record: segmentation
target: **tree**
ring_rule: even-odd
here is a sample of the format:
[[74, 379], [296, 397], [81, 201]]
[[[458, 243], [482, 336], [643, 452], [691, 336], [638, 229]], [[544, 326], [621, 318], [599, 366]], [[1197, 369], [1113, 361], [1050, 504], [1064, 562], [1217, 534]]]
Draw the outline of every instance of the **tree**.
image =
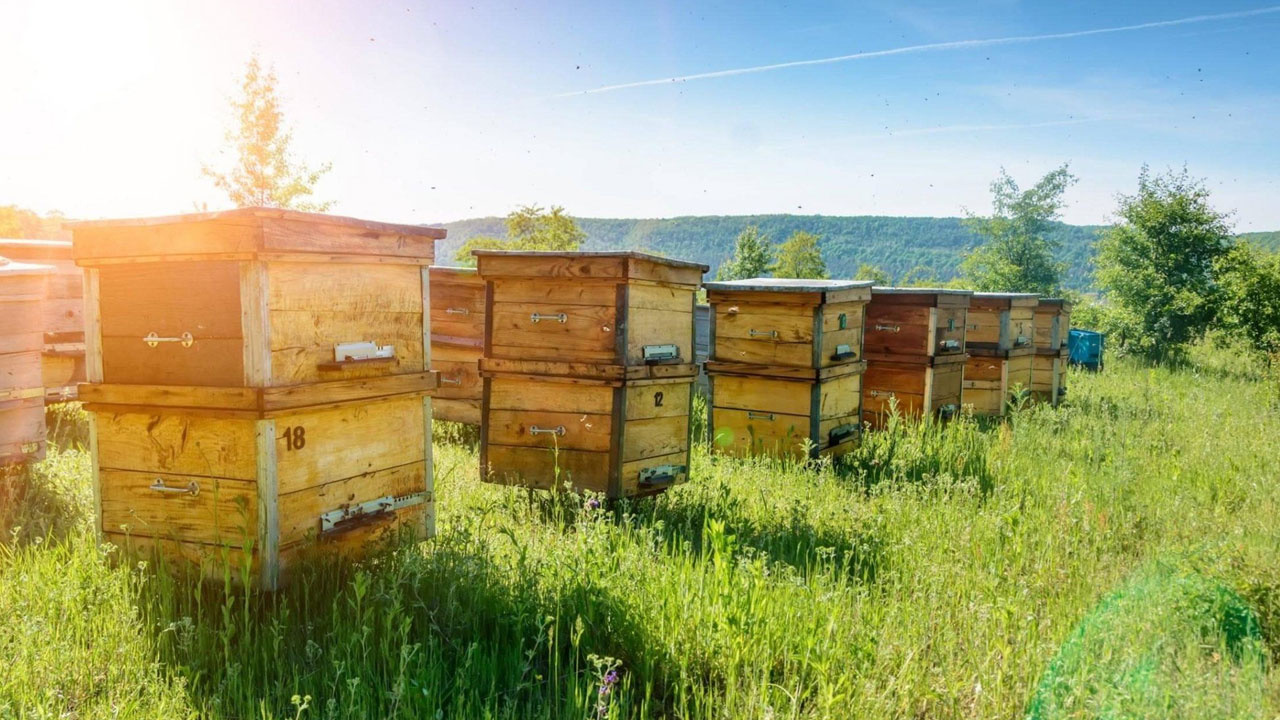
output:
[[768, 236], [761, 233], [759, 226], [751, 225], [742, 230], [736, 238], [734, 254], [732, 258], [721, 265], [717, 273], [717, 280], [732, 280], [762, 277], [768, 273], [773, 261], [773, 250]]
[[917, 265], [904, 274], [900, 280], [899, 285], [905, 287], [938, 287], [941, 283], [935, 269], [927, 266]]
[[984, 244], [972, 251], [961, 264], [961, 272], [966, 284], [977, 290], [989, 291], [1032, 292], [1051, 295], [1058, 291], [1064, 266], [1053, 258], [1059, 244], [1048, 234], [1064, 205], [1063, 196], [1066, 189], [1077, 181], [1065, 164], [1045, 175], [1033, 188], [1023, 191], [1002, 167], [1000, 175], [990, 186], [993, 197], [993, 214], [988, 217], [969, 216], [966, 221], [969, 228], [985, 240]]
[[586, 233], [579, 228], [573, 218], [566, 213], [563, 207], [553, 205], [549, 212], [536, 205], [519, 206], [505, 218], [507, 237], [475, 236], [466, 241], [455, 254], [455, 261], [465, 266], [475, 266], [475, 260], [471, 251], [481, 249], [570, 252], [577, 251], [586, 237]]
[[867, 263], [861, 263], [853, 279], [862, 281], [871, 280], [875, 286], [888, 286], [892, 284], [892, 279], [886, 271], [878, 266]]
[[55, 239], [69, 239], [69, 235], [60, 228], [64, 219], [61, 213], [54, 211], [43, 217], [35, 212], [12, 205], [0, 206], [0, 238]]
[[309, 201], [318, 180], [332, 168], [328, 162], [313, 170], [293, 159], [290, 149], [291, 133], [285, 125], [274, 72], [264, 71], [255, 54], [247, 63], [241, 86], [241, 97], [230, 102], [237, 120], [237, 126], [226, 134], [227, 142], [234, 147], [237, 158], [230, 170], [222, 172], [205, 165], [201, 170], [238, 207], [262, 206], [311, 211], [326, 211], [334, 203]]
[[1099, 242], [1096, 262], [1098, 283], [1117, 309], [1121, 330], [1118, 344], [1156, 360], [1178, 355], [1188, 342], [1201, 336], [1214, 318], [1219, 290], [1214, 278], [1215, 263], [1229, 251], [1232, 236], [1227, 215], [1215, 211], [1209, 204], [1209, 192], [1200, 180], [1190, 177], [1186, 169], [1153, 177], [1145, 165], [1139, 175], [1137, 194], [1119, 197], [1118, 223], [1104, 233]]
[[822, 255], [818, 236], [808, 232], [797, 230], [778, 247], [776, 261], [770, 269], [774, 277], [787, 278], [822, 279], [827, 277], [826, 263]]
[[1214, 274], [1220, 290], [1220, 302], [1217, 312], [1217, 324], [1231, 336], [1243, 341], [1253, 350], [1266, 356], [1273, 363], [1280, 359], [1280, 254], [1266, 253], [1251, 243], [1240, 241], [1218, 259], [1215, 265]]

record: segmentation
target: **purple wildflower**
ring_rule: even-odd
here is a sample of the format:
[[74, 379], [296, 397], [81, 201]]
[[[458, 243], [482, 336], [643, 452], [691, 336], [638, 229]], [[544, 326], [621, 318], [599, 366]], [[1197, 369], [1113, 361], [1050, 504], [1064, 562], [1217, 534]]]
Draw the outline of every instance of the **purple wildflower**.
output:
[[600, 508], [601, 504], [598, 498], [594, 497], [589, 497], [586, 503], [586, 506], [588, 509], [595, 510]]

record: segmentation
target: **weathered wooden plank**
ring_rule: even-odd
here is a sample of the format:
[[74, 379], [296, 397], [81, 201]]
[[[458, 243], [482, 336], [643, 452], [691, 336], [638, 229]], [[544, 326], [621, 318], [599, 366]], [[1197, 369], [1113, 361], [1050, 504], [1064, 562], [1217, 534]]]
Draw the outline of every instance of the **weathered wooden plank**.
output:
[[257, 470], [253, 421], [192, 416], [170, 412], [123, 412], [95, 411], [98, 447], [97, 465], [102, 468], [216, 477], [255, 481]]

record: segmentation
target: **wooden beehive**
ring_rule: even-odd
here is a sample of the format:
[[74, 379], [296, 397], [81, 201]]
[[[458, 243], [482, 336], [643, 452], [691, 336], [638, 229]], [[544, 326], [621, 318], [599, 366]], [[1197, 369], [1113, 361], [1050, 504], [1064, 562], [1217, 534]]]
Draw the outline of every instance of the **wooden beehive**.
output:
[[483, 380], [481, 444], [482, 475], [487, 481], [541, 488], [570, 483], [574, 488], [603, 492], [613, 497], [649, 494], [687, 480], [691, 392], [695, 376], [694, 298], [706, 266], [631, 252], [571, 253], [476, 251], [479, 273], [486, 286], [486, 339], [480, 367]]
[[961, 401], [965, 353], [966, 319], [972, 292], [952, 289], [874, 287], [866, 312], [864, 350], [867, 366], [863, 379], [864, 418], [872, 427], [881, 427], [893, 408], [904, 417], [927, 418], [949, 417], [958, 411]]
[[41, 316], [44, 347], [41, 362], [42, 376], [46, 394], [46, 401], [53, 402], [76, 399], [76, 384], [85, 381], [84, 351], [83, 272], [76, 266], [72, 256], [71, 241], [22, 239], [0, 239], [0, 255], [13, 260], [50, 266], [53, 270], [49, 279]]
[[862, 423], [863, 321], [872, 283], [858, 281], [758, 278], [738, 281], [705, 283], [711, 310], [711, 335], [707, 373], [710, 380], [709, 429], [714, 449], [733, 454], [780, 454], [807, 457], [842, 454], [855, 445]]
[[44, 392], [41, 374], [41, 357], [44, 341], [42, 326], [42, 306], [53, 267], [19, 262], [0, 256], [0, 467], [44, 458], [45, 448]]
[[1033, 397], [1039, 401], [1056, 405], [1066, 396], [1066, 369], [1069, 362], [1067, 340], [1070, 324], [1071, 303], [1061, 298], [1041, 298], [1035, 311], [1035, 355], [1033, 361], [1031, 388]]
[[436, 418], [456, 422], [480, 425], [482, 383], [479, 374], [479, 361], [483, 353], [485, 322], [485, 285], [474, 268], [432, 266], [430, 270], [431, 280], [431, 327], [432, 367], [437, 371], [439, 386], [434, 395], [433, 411]]
[[296, 559], [310, 551], [357, 553], [375, 536], [406, 526], [419, 535], [432, 533], [434, 509], [430, 443], [431, 401], [436, 375], [430, 371], [429, 266], [440, 230], [278, 210], [246, 209], [222, 213], [72, 225], [76, 260], [86, 268], [86, 363], [90, 382], [79, 389], [90, 419], [99, 530], [110, 540], [157, 549], [171, 558], [213, 560], [205, 569], [216, 574], [231, 566], [271, 590]]
[[970, 357], [965, 366], [963, 403], [978, 415], [1004, 415], [1009, 402], [1016, 392], [1031, 390], [1035, 348], [1035, 318], [1039, 295], [1025, 293], [975, 293], [969, 310], [965, 346]]

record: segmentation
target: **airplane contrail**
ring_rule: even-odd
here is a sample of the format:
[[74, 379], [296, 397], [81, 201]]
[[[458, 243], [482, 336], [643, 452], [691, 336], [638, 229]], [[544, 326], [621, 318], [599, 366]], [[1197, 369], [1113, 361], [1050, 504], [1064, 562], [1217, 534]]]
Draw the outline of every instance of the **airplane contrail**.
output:
[[1256, 9], [1214, 14], [1208, 14], [1122, 26], [1046, 34], [932, 43], [830, 57], [723, 70], [667, 78], [638, 81], [558, 94], [552, 97], [567, 97], [608, 92], [632, 88], [764, 72], [796, 67], [827, 64], [905, 54], [1035, 42], [1083, 37], [1257, 16], [1280, 12], [1280, 4]]

